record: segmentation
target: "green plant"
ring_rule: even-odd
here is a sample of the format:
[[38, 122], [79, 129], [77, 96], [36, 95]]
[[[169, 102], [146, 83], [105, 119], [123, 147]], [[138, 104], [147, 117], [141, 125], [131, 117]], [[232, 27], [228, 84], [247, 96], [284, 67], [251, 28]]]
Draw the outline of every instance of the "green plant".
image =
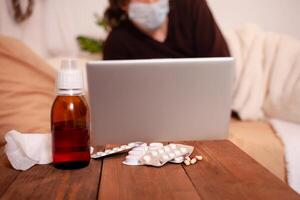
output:
[[[88, 52], [92, 54], [97, 54], [102, 52], [103, 50], [104, 39], [99, 39], [82, 35], [79, 35], [76, 39], [80, 47], [80, 49], [86, 52]], [[96, 19], [96, 23], [99, 27], [104, 29], [107, 33], [109, 32], [109, 28], [107, 23], [103, 18], [98, 16], [99, 15], [95, 15]]]

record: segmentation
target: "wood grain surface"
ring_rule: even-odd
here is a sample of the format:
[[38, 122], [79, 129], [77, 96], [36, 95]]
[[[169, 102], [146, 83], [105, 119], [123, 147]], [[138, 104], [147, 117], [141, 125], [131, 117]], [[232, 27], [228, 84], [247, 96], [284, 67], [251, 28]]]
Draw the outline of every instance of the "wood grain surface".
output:
[[[98, 199], [111, 200], [118, 199], [123, 200], [146, 199], [181, 199], [185, 200], [190, 199], [240, 199], [279, 199], [300, 200], [300, 196], [284, 183], [239, 149], [229, 141], [219, 141], [185, 142], [183, 143], [194, 146], [195, 148], [192, 156], [198, 155], [202, 155], [204, 159], [191, 166], [187, 166], [180, 164], [167, 164], [161, 168], [142, 166], [128, 166], [121, 164], [127, 154], [121, 154], [97, 160], [92, 160], [89, 166], [85, 168], [77, 170], [60, 170], [56, 169], [50, 165], [42, 165], [36, 166], [24, 172], [17, 171], [12, 168], [8, 162], [2, 148], [0, 152], [0, 199]], [[108, 145], [107, 149], [114, 146]]]
[[13, 169], [10, 164], [4, 152], [4, 146], [0, 148], [0, 199], [14, 181], [20, 172]]
[[253, 159], [247, 155], [229, 141], [209, 141], [205, 142], [192, 142], [187, 144], [197, 147], [194, 151], [194, 155], [197, 154], [203, 155], [204, 159], [202, 162], [197, 165], [191, 166], [184, 166], [185, 170], [193, 183], [199, 194], [204, 199], [273, 199], [300, 199], [299, 195], [297, 194], [283, 182], [268, 171]]
[[163, 200], [172, 199], [200, 199], [195, 189], [186, 174], [181, 165], [175, 164], [168, 164], [161, 168], [142, 166], [127, 166], [121, 163], [124, 159], [124, 155], [120, 155], [116, 157], [111, 157], [104, 160], [102, 171], [102, 175], [99, 194], [100, 199], [120, 199], [124, 200], [141, 199], [145, 200], [150, 199], [165, 199]]
[[[0, 195], [0, 199], [97, 199], [98, 192], [98, 188], [101, 172], [102, 160], [91, 160], [89, 166], [85, 168], [74, 170], [60, 170], [55, 168], [51, 165], [41, 165], [35, 166], [28, 170], [23, 172], [19, 172], [14, 170], [10, 167], [8, 171], [13, 171], [19, 173], [16, 178], [10, 177], [11, 179], [1, 184], [10, 186]], [[2, 179], [2, 172], [1, 174], [1, 181]], [[104, 148], [98, 148], [99, 150]], [[13, 183], [9, 182], [13, 181]]]

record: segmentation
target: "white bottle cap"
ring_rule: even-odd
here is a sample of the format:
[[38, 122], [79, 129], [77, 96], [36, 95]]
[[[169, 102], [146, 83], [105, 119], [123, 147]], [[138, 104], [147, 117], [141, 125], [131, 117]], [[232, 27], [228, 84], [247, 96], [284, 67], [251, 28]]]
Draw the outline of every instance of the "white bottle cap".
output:
[[77, 65], [75, 60], [69, 59], [67, 60], [63, 60], [61, 63], [61, 67], [58, 73], [57, 82], [57, 89], [60, 90], [79, 90], [83, 89], [83, 78], [81, 70], [77, 68]]

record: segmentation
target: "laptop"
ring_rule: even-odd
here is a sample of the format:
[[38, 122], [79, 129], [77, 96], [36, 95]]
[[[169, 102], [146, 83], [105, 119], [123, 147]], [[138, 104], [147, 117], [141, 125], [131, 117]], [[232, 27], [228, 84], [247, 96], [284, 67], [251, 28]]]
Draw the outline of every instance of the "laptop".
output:
[[228, 58], [204, 58], [170, 59], [130, 60], [108, 61], [95, 61], [87, 63], [87, 76], [90, 106], [91, 110], [91, 135], [93, 144], [101, 145], [106, 144], [123, 144], [134, 141], [151, 142], [203, 140], [214, 140], [227, 138], [229, 124], [231, 113], [231, 105], [234, 69], [234, 58], [226, 57]]

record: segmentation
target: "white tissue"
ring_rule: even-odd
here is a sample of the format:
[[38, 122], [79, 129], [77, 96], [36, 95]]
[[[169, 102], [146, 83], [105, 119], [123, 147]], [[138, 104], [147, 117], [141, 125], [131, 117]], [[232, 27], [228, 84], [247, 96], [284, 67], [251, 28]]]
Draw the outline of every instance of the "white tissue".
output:
[[5, 147], [5, 152], [11, 164], [15, 169], [20, 170], [26, 170], [30, 168], [36, 164], [48, 164], [52, 162], [52, 153], [51, 138], [51, 134], [22, 134], [14, 130], [12, 130], [5, 134], [5, 139], [7, 143]]

